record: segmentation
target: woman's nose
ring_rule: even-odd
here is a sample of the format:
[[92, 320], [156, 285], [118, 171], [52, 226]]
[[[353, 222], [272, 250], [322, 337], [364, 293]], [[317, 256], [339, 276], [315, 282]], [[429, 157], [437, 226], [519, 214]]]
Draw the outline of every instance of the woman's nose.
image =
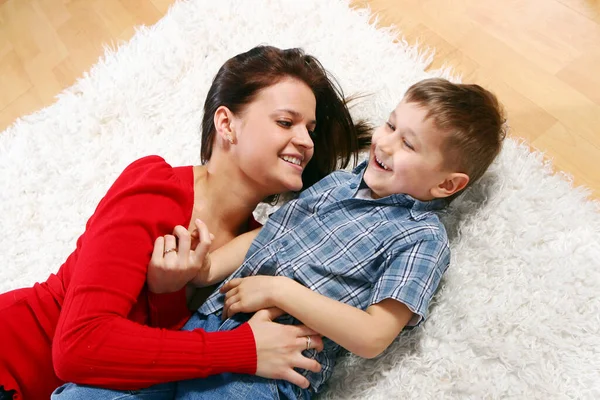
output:
[[309, 131], [305, 128], [299, 128], [295, 133], [293, 140], [295, 144], [306, 148], [312, 148], [314, 147], [314, 143], [310, 135]]

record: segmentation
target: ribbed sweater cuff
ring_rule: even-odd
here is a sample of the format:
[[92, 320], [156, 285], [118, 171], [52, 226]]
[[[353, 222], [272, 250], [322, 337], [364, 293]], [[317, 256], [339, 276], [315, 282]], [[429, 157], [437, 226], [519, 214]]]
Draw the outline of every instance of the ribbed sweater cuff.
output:
[[209, 361], [211, 359], [212, 374], [218, 374], [226, 372], [249, 374], [255, 374], [257, 367], [257, 361], [256, 346], [252, 329], [248, 323], [244, 323], [239, 327], [230, 331], [222, 331], [206, 333], [206, 352]]

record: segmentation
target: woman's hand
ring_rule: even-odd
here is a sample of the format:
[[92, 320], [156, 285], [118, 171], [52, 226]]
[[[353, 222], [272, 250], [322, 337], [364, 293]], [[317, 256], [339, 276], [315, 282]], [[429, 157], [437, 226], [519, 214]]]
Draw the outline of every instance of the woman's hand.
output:
[[275, 292], [280, 286], [285, 277], [263, 276], [250, 276], [243, 278], [236, 278], [231, 280], [221, 287], [220, 292], [225, 294], [225, 300], [223, 312], [223, 319], [227, 319], [240, 312], [246, 313], [250, 313], [275, 306], [274, 298]]
[[323, 348], [323, 343], [321, 337], [318, 333], [303, 325], [281, 325], [272, 321], [285, 312], [275, 308], [258, 311], [249, 321], [255, 338], [257, 353], [257, 368], [256, 375], [271, 379], [283, 379], [303, 388], [308, 388], [309, 384], [308, 380], [293, 368], [298, 368], [316, 372], [321, 371], [321, 365], [315, 360], [302, 355], [302, 351], [309, 349], [315, 349], [320, 352]]
[[149, 290], [154, 293], [169, 293], [178, 291], [193, 279], [199, 279], [210, 271], [210, 262], [209, 249], [214, 237], [208, 230], [207, 226], [200, 220], [196, 218], [195, 223], [198, 230], [191, 234], [185, 227], [179, 225], [174, 228], [173, 235], [167, 235], [156, 239], [152, 256], [147, 270], [147, 282]]

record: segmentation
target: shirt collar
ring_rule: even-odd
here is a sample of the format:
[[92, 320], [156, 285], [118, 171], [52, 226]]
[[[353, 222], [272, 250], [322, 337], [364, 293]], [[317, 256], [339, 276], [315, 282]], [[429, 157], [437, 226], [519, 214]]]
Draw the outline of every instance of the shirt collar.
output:
[[[407, 194], [394, 194], [380, 199], [372, 200], [383, 204], [394, 205], [404, 207], [410, 209], [414, 216], [415, 216], [421, 212], [427, 212], [441, 210], [445, 208], [448, 204], [446, 199], [434, 199], [430, 201], [420, 201]], [[364, 161], [354, 168], [353, 172], [354, 176], [350, 183], [356, 190], [355, 192], [362, 188], [366, 188], [367, 186], [363, 179], [363, 177], [368, 161]]]

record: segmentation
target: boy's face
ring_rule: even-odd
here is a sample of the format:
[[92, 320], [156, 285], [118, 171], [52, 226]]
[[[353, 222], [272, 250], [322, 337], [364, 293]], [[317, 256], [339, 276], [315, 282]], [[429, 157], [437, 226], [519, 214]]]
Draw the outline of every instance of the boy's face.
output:
[[461, 189], [452, 188], [453, 182], [448, 182], [454, 174], [444, 168], [443, 145], [447, 135], [436, 128], [432, 119], [425, 120], [427, 110], [414, 103], [409, 103], [402, 101], [390, 115], [389, 119], [381, 126], [374, 131], [368, 165], [364, 175], [364, 180], [376, 197], [383, 197], [395, 194], [407, 194], [421, 201], [425, 201], [440, 197], [445, 197]]

